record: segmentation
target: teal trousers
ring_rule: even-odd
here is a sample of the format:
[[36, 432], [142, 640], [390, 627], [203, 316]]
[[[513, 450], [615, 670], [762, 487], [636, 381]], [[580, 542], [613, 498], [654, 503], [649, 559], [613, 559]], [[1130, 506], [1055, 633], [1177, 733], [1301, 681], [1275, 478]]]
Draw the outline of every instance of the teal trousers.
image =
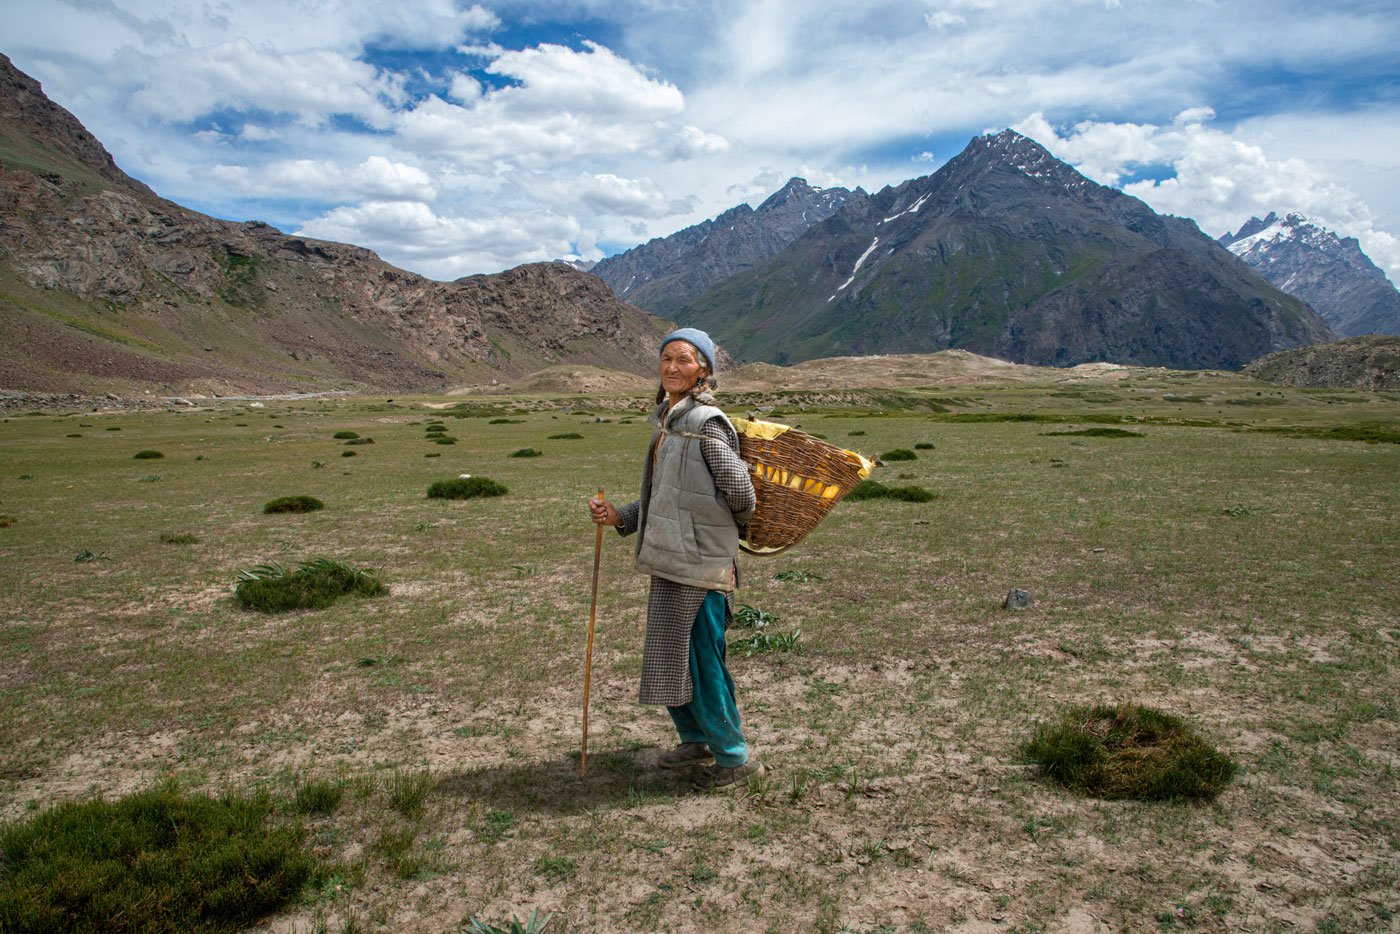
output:
[[748, 748], [741, 730], [741, 720], [735, 696], [734, 684], [725, 664], [727, 611], [725, 595], [719, 591], [709, 591], [701, 607], [691, 630], [689, 663], [694, 691], [692, 702], [682, 706], [667, 706], [682, 742], [705, 742], [721, 767], [736, 767], [748, 761]]

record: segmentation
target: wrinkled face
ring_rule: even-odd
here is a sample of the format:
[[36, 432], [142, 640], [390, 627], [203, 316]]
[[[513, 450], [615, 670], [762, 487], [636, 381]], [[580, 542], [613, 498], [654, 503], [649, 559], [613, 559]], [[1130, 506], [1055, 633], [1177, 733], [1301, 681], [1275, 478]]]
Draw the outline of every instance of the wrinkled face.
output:
[[660, 359], [660, 377], [663, 388], [669, 395], [677, 396], [686, 393], [708, 369], [703, 357], [695, 347], [689, 343], [681, 340], [673, 340], [663, 348]]

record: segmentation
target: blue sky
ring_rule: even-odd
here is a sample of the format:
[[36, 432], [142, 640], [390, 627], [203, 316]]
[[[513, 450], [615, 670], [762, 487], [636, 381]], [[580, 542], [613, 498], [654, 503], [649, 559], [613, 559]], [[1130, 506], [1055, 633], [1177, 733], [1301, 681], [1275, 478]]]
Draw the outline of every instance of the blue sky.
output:
[[265, 220], [287, 231], [366, 245], [394, 264], [443, 280], [567, 255], [595, 259], [704, 219], [744, 200], [755, 205], [794, 174], [822, 186], [878, 188], [933, 171], [978, 134], [1014, 126], [1099, 182], [1120, 187], [1163, 212], [1192, 217], [1211, 236], [1238, 228], [1252, 214], [1299, 211], [1351, 236], [1400, 282], [1400, 20], [1393, 1], [1308, 3], [1285, 0], [951, 0], [708, 2], [653, 0], [561, 3], [430, 0], [398, 4], [344, 0], [2, 0], [6, 24], [0, 48], [101, 139], [122, 167], [170, 199], [222, 218]]

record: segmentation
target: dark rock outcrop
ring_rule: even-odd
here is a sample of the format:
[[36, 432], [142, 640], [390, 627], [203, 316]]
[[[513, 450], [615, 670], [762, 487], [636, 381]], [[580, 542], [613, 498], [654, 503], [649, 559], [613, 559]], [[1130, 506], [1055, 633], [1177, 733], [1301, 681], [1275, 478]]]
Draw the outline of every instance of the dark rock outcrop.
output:
[[1264, 381], [1287, 386], [1321, 388], [1351, 388], [1367, 390], [1400, 390], [1400, 336], [1370, 335], [1276, 352], [1249, 363], [1243, 370], [1244, 374]]

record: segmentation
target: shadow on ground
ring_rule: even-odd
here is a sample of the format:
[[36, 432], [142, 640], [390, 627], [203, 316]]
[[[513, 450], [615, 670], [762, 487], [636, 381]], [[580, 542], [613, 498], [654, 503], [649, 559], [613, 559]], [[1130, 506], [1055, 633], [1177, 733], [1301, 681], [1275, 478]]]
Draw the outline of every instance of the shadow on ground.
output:
[[693, 795], [688, 774], [662, 771], [653, 765], [659, 748], [617, 749], [589, 752], [586, 778], [580, 779], [578, 754], [516, 765], [473, 769], [447, 773], [436, 783], [434, 796], [477, 801], [499, 810], [524, 810], [563, 815], [581, 813], [592, 809], [625, 808], [672, 801], [677, 797]]

